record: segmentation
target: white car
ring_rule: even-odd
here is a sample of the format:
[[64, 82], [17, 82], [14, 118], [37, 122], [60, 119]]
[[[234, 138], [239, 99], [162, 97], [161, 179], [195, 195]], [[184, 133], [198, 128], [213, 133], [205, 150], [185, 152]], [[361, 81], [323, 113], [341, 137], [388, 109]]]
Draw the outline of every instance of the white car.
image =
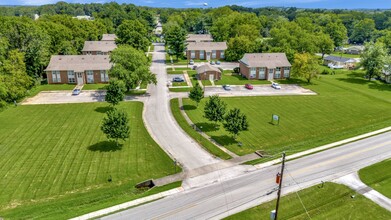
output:
[[271, 88], [277, 89], [281, 89], [281, 86], [277, 83], [273, 82], [271, 86], [273, 87]]

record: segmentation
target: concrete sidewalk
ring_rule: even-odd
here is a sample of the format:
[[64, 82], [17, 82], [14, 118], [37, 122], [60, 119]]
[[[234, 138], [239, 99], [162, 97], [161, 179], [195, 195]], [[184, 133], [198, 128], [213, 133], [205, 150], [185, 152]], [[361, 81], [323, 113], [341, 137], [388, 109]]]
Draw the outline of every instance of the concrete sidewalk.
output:
[[343, 184], [354, 190], [358, 193], [366, 197], [376, 203], [380, 206], [388, 210], [389, 211], [391, 211], [391, 200], [375, 190], [371, 188], [362, 182], [359, 178], [358, 174], [357, 173], [353, 173], [348, 175], [347, 175], [337, 179], [334, 182], [338, 183]]

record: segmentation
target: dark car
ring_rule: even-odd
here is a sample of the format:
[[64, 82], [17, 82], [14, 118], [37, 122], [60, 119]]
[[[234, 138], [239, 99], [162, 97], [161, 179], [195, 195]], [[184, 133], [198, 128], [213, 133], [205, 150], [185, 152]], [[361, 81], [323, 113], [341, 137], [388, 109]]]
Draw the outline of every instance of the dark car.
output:
[[181, 77], [174, 77], [172, 81], [175, 82], [184, 82], [184, 79]]
[[72, 95], [79, 95], [81, 91], [80, 89], [75, 89], [72, 91]]
[[223, 85], [224, 90], [230, 91], [231, 89], [230, 85]]
[[253, 89], [253, 86], [250, 84], [245, 84], [245, 88], [251, 90]]

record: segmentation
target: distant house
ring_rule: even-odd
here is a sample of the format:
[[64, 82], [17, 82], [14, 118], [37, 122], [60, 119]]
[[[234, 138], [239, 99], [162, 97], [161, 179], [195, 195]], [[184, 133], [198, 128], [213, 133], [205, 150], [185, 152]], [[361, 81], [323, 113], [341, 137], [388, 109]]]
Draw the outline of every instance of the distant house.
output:
[[47, 79], [49, 84], [57, 84], [72, 83], [81, 85], [87, 83], [105, 83], [109, 81], [108, 70], [111, 70], [112, 64], [108, 55], [95, 56], [87, 55], [55, 55], [52, 56], [48, 66], [45, 70], [47, 75]]
[[249, 79], [263, 79], [271, 81], [274, 79], [281, 79], [290, 77], [290, 71], [291, 65], [287, 58], [285, 53], [246, 53], [243, 57], [239, 62], [240, 71], [241, 75]]
[[347, 58], [339, 56], [333, 56], [331, 55], [323, 58], [324, 62], [324, 64], [330, 67], [331, 68], [346, 68], [346, 69], [355, 67], [355, 65], [357, 62], [357, 60], [353, 58]]
[[213, 40], [212, 35], [208, 34], [188, 34], [186, 41], [187, 42], [212, 42]]
[[117, 48], [115, 41], [85, 41], [84, 46], [82, 50], [83, 55], [109, 55], [113, 50]]
[[189, 42], [187, 48], [186, 54], [189, 60], [190, 59], [210, 60], [213, 59], [224, 59], [225, 57], [225, 51], [227, 48], [227, 46], [226, 42]]
[[114, 34], [103, 34], [102, 37], [101, 41], [115, 41], [117, 38], [118, 37]]
[[86, 15], [83, 15], [81, 16], [72, 17], [75, 18], [79, 20], [94, 20], [94, 18], [90, 16]]
[[346, 48], [344, 48], [344, 52], [348, 54], [356, 54], [356, 55], [360, 54], [364, 51], [365, 47], [361, 45], [356, 45], [358, 46], [353, 46]]
[[210, 81], [216, 80], [220, 80], [221, 78], [222, 73], [221, 70], [216, 67], [215, 67], [208, 63], [201, 65], [196, 68], [197, 76], [198, 79], [201, 80], [212, 80]]
[[385, 66], [385, 70], [384, 68], [382, 72], [381, 79], [383, 80], [387, 83], [391, 83], [391, 72], [389, 70], [388, 66]]

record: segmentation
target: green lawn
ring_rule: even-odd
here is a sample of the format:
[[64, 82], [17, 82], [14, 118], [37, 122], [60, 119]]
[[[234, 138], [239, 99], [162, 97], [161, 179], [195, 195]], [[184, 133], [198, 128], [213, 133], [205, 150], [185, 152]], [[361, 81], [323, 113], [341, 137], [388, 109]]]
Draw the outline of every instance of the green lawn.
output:
[[[194, 123], [203, 124], [204, 130], [214, 139], [234, 153], [241, 155], [251, 153], [257, 150], [263, 150], [272, 155], [285, 150], [289, 154], [301, 151], [375, 130], [391, 125], [391, 117], [389, 113], [391, 101], [391, 86], [378, 81], [369, 81], [364, 79], [362, 73], [349, 71], [344, 73], [323, 76], [318, 80], [314, 80], [309, 86], [304, 83], [305, 87], [318, 93], [318, 96], [284, 96], [223, 98], [229, 108], [238, 107], [247, 115], [250, 124], [249, 131], [242, 132], [236, 141], [223, 129], [215, 130], [213, 124], [204, 119], [202, 110], [207, 99], [202, 100], [198, 109], [194, 109], [195, 103], [188, 99], [183, 100], [187, 113]], [[280, 125], [270, 125], [271, 115], [276, 114], [281, 117]], [[244, 143], [239, 147], [237, 141]]]
[[352, 58], [360, 58], [360, 55], [351, 54], [337, 53], [332, 53], [331, 55], [340, 57], [343, 56], [341, 57]]
[[219, 148], [217, 147], [208, 140], [201, 135], [190, 126], [185, 119], [181, 113], [179, 107], [178, 98], [170, 100], [170, 102], [171, 110], [174, 117], [183, 130], [189, 134], [192, 138], [202, 146], [209, 152], [214, 155], [223, 159], [229, 159], [232, 157], [226, 153]]
[[[359, 194], [357, 194], [346, 186], [333, 183], [326, 182], [323, 188], [319, 186], [315, 186], [299, 191], [298, 193], [303, 203], [306, 208], [311, 219], [317, 219], [321, 220], [328, 219], [352, 219], [356, 220], [379, 219], [391, 219], [391, 213], [376, 204], [370, 200]], [[278, 219], [309, 219], [296, 193], [293, 193], [281, 198], [280, 203]], [[270, 212], [275, 209], [276, 200], [271, 201], [236, 214], [226, 218], [230, 220], [243, 219], [249, 220], [254, 219], [260, 219], [265, 220], [270, 219]], [[351, 199], [351, 195], [355, 195], [355, 197]]]
[[83, 90], [104, 90], [107, 84], [86, 84], [83, 86]]
[[391, 159], [389, 159], [373, 165], [362, 169], [359, 172], [360, 179], [369, 186], [391, 199], [391, 171], [390, 173], [391, 167]]
[[259, 84], [270, 84], [270, 82], [266, 80], [249, 80], [244, 77], [243, 77], [238, 74], [236, 74], [231, 71], [227, 71], [225, 70], [221, 79], [222, 80], [215, 81], [215, 85], [223, 85], [227, 84], [232, 85], [237, 85], [254, 84], [252, 85]]
[[[105, 207], [127, 201], [147, 194], [134, 189], [135, 184], [147, 179], [163, 177], [174, 173], [173, 162], [153, 140], [149, 135], [143, 124], [142, 116], [143, 104], [139, 102], [125, 102], [120, 104], [118, 108], [125, 110], [130, 118], [130, 138], [118, 147], [112, 142], [108, 141], [100, 129], [101, 122], [108, 108], [108, 103], [20, 106], [7, 108], [0, 113], [0, 217], [19, 219], [34, 218], [64, 219], [72, 217]], [[111, 175], [113, 182], [107, 182]]]
[[173, 82], [172, 85], [175, 86], [188, 86], [186, 82]]
[[192, 88], [169, 88], [169, 91], [172, 92], [190, 92]]

